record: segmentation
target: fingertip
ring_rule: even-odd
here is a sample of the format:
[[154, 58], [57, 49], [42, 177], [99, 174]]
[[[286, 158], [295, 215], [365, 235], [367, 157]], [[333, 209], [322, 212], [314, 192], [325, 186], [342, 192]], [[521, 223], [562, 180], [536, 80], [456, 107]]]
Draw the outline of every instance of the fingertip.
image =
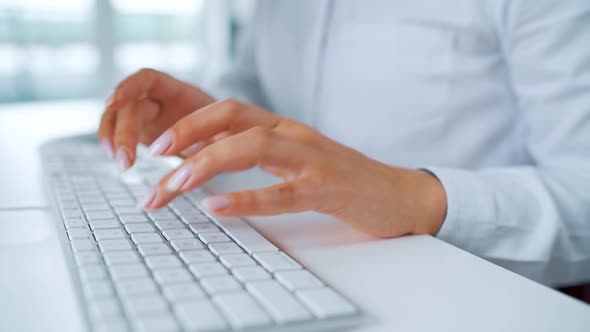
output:
[[167, 131], [166, 131], [151, 144], [148, 150], [150, 155], [154, 156], [158, 156], [162, 155], [172, 146], [174, 138], [174, 136], [171, 132]]
[[121, 147], [117, 151], [115, 155], [115, 159], [117, 160], [117, 164], [119, 168], [120, 171], [122, 172], [128, 169], [131, 165], [131, 160], [130, 156], [128, 152], [125, 148]]
[[108, 109], [114, 104], [115, 100], [116, 90], [111, 90], [107, 96], [104, 101], [104, 105], [106, 109]]
[[172, 192], [176, 192], [182, 189], [187, 183], [193, 171], [191, 164], [185, 164], [179, 168], [167, 179], [166, 183], [166, 187], [167, 191]]
[[137, 211], [140, 212], [144, 210], [149, 210], [152, 204], [156, 199], [158, 192], [158, 188], [157, 186], [153, 188], [137, 203], [136, 208]]
[[107, 156], [107, 157], [112, 159], [114, 156], [114, 151], [112, 142], [110, 138], [106, 137], [105, 137], [101, 139], [100, 140], [100, 145], [101, 145], [104, 152]]

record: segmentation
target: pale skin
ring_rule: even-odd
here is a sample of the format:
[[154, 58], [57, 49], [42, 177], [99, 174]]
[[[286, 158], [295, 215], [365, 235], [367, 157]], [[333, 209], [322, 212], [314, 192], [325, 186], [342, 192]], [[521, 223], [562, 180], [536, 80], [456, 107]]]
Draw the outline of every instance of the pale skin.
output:
[[362, 231], [375, 236], [389, 238], [412, 234], [436, 234], [442, 225], [446, 212], [446, 195], [440, 182], [428, 172], [391, 166], [372, 159], [323, 135], [309, 126], [278, 115], [255, 105], [232, 99], [216, 100], [199, 88], [178, 80], [166, 74], [150, 69], [142, 69], [121, 82], [107, 99], [98, 134], [101, 143], [110, 157], [115, 157], [123, 170], [129, 167], [135, 162], [137, 143], [149, 145], [151, 154], [166, 156], [179, 155], [185, 158], [180, 166], [163, 177], [152, 191], [138, 204], [139, 208], [151, 210], [161, 208], [180, 194], [200, 186], [213, 177], [223, 172], [243, 170], [257, 166], [285, 180], [276, 185], [260, 189], [219, 194], [205, 199], [203, 203], [213, 214], [228, 216], [247, 216], [272, 215], [310, 210], [332, 216]]

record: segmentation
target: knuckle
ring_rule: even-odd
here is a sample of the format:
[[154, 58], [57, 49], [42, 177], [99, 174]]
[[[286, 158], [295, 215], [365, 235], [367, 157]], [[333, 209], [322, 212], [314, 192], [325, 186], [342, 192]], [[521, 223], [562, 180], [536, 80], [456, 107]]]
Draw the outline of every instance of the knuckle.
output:
[[235, 98], [229, 98], [225, 99], [221, 102], [225, 105], [224, 106], [230, 109], [236, 109], [240, 107], [241, 106], [241, 102], [237, 99]]
[[179, 120], [166, 131], [168, 131], [172, 133], [176, 139], [181, 139], [185, 137], [190, 137], [191, 132], [192, 132], [191, 126], [192, 120], [191, 122], [191, 117], [192, 116], [188, 115]]
[[253, 141], [260, 151], [265, 151], [269, 149], [272, 142], [273, 133], [270, 128], [259, 126], [255, 126], [250, 131]]
[[213, 153], [211, 152], [211, 148], [209, 147], [205, 147], [197, 156], [198, 159], [193, 162], [194, 164], [198, 164], [199, 165], [193, 167], [196, 169], [204, 169], [208, 170], [213, 169], [217, 159]]
[[262, 142], [267, 142], [271, 137], [272, 133], [270, 129], [262, 126], [256, 126], [251, 129], [251, 132], [253, 136], [257, 141]]
[[297, 141], [308, 144], [317, 141], [317, 135], [315, 131], [315, 130], [305, 126], [298, 126], [293, 132], [292, 134]]
[[262, 204], [260, 200], [256, 194], [253, 190], [248, 190], [243, 192], [242, 199], [243, 204], [242, 205], [243, 208], [247, 208], [250, 211], [259, 211], [261, 208]]
[[298, 192], [297, 188], [293, 183], [289, 182], [285, 182], [285, 183], [277, 188], [278, 192], [278, 197], [281, 197], [283, 204], [288, 205], [294, 204], [293, 203], [297, 196]]
[[230, 121], [235, 118], [238, 114], [241, 103], [235, 99], [231, 98], [230, 99], [226, 99], [222, 101], [220, 105], [222, 106], [222, 117], [227, 120]]

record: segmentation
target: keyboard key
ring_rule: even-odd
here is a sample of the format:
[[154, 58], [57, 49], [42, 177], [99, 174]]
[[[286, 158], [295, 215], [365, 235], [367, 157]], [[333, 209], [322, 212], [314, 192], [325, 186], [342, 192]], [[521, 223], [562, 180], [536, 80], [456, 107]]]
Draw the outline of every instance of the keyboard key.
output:
[[114, 280], [130, 279], [131, 278], [148, 277], [148, 271], [144, 265], [139, 263], [134, 264], [130, 264], [118, 265], [109, 266], [110, 271], [112, 276]]
[[231, 234], [233, 240], [243, 248], [250, 254], [257, 252], [276, 252], [279, 250], [274, 245], [267, 240], [254, 229], [241, 219], [232, 217], [216, 217], [216, 220], [224, 230]]
[[114, 229], [108, 228], [110, 229], [101, 229], [94, 231], [94, 237], [95, 237], [97, 241], [113, 239], [125, 239], [127, 238], [127, 234], [123, 230], [118, 228]]
[[225, 275], [226, 276], [221, 276], [204, 278], [201, 280], [201, 284], [206, 291], [210, 294], [214, 294], [222, 292], [234, 291], [239, 290], [242, 288], [240, 283], [231, 276]]
[[155, 229], [153, 225], [149, 223], [129, 223], [131, 224], [126, 224], [124, 227], [127, 232], [127, 233], [131, 234], [140, 233], [150, 233], [155, 231]]
[[148, 278], [139, 278], [137, 279], [132, 279], [122, 280], [117, 283], [116, 287], [121, 296], [129, 298], [136, 295], [151, 294], [158, 294], [158, 289], [155, 283], [152, 279]]
[[85, 213], [88, 220], [107, 219], [111, 219], [115, 217], [113, 213], [110, 211], [90, 211]]
[[221, 230], [217, 226], [211, 223], [191, 223], [190, 225], [189, 223], [189, 228], [196, 234], [205, 233], [218, 232]]
[[213, 297], [213, 301], [220, 309], [228, 319], [231, 326], [235, 329], [240, 329], [258, 327], [267, 325], [271, 322], [270, 318], [260, 306], [252, 297], [252, 296], [245, 292], [234, 292], [230, 293], [219, 294]]
[[170, 230], [166, 230], [162, 231], [162, 233], [167, 240], [184, 239], [193, 239], [194, 237], [193, 233], [190, 231], [186, 229], [168, 229]]
[[83, 204], [106, 204], [107, 202], [105, 198], [99, 195], [95, 195], [93, 196], [83, 196], [79, 198], [80, 203]]
[[66, 229], [75, 228], [87, 228], [88, 226], [86, 222], [86, 220], [81, 217], [73, 217], [71, 218], [65, 218], [64, 221], [64, 225]]
[[131, 239], [136, 245], [144, 243], [163, 243], [163, 239], [162, 238], [159, 234], [155, 233], [136, 233], [131, 235]]
[[204, 249], [204, 245], [197, 239], [181, 239], [177, 240], [174, 240], [170, 241], [171, 246], [177, 251], [192, 250], [197, 250]]
[[119, 216], [119, 220], [124, 224], [135, 223], [144, 223], [149, 221], [149, 220], [145, 215], [141, 214], [125, 214]]
[[74, 254], [75, 259], [77, 263], [79, 266], [88, 265], [93, 265], [98, 264], [103, 262], [97, 252], [93, 251], [85, 251], [83, 252], [79, 252]]
[[275, 273], [275, 278], [291, 291], [302, 289], [322, 287], [323, 283], [315, 276], [309, 272], [304, 270], [294, 270], [292, 271], [284, 271]]
[[181, 251], [179, 255], [182, 260], [187, 264], [196, 263], [215, 261], [215, 257], [209, 252], [204, 250], [194, 250], [190, 251]]
[[161, 243], [148, 243], [146, 244], [139, 244], [137, 247], [139, 251], [142, 256], [163, 255], [170, 254], [172, 253], [171, 249], [165, 244]]
[[211, 262], [209, 263], [198, 263], [189, 265], [190, 271], [198, 278], [213, 276], [223, 275], [228, 273], [226, 269], [220, 263], [216, 262]]
[[271, 279], [271, 275], [265, 270], [259, 266], [246, 266], [232, 269], [232, 273], [236, 278], [242, 282]]
[[103, 240], [98, 242], [99, 247], [102, 252], [114, 251], [123, 250], [130, 250], [133, 248], [128, 239], [115, 239], [113, 240]]
[[105, 280], [108, 276], [106, 271], [103, 265], [86, 265], [88, 266], [84, 266], [79, 270], [80, 278], [83, 281], [88, 281]]
[[309, 311], [300, 303], [295, 298], [291, 293], [284, 288], [275, 280], [268, 280], [264, 281], [252, 282], [245, 285], [247, 289], [265, 308], [271, 315], [275, 321], [281, 324], [312, 319], [313, 317]]
[[185, 282], [181, 283], [164, 285], [163, 290], [164, 295], [168, 300], [172, 302], [176, 302], [185, 301], [185, 300], [202, 298], [206, 297], [205, 293], [199, 285], [195, 282]]
[[126, 299], [122, 302], [125, 308], [129, 315], [134, 316], [149, 315], [168, 312], [168, 306], [165, 300], [159, 295], [146, 295], [144, 296], [140, 296], [129, 299]]
[[92, 220], [89, 222], [90, 228], [94, 231], [101, 229], [119, 228], [120, 224], [119, 223], [116, 219], [112, 218], [113, 219], [104, 219]]
[[232, 254], [243, 253], [243, 251], [239, 246], [234, 243], [229, 242], [226, 242], [222, 243], [213, 243], [209, 245], [209, 249], [216, 255], [228, 254]]
[[78, 217], [80, 218], [84, 216], [81, 210], [76, 209], [74, 210], [66, 210], [62, 211], [62, 217], [65, 218], [71, 218]]
[[78, 228], [73, 228], [66, 231], [70, 240], [79, 239], [90, 239], [91, 235], [90, 234], [86, 229]]
[[95, 251], [96, 249], [96, 244], [93, 240], [82, 238], [84, 239], [75, 239], [70, 242], [71, 247], [74, 252], [91, 251]]
[[85, 283], [84, 288], [84, 293], [88, 299], [93, 299], [111, 297], [114, 293], [113, 289], [110, 282], [106, 281], [93, 281], [91, 282]]
[[243, 254], [235, 254], [223, 255], [219, 257], [221, 263], [225, 266], [230, 269], [236, 267], [238, 267], [256, 265], [256, 263], [251, 257], [246, 254], [241, 253]]
[[117, 215], [130, 214], [137, 214], [138, 212], [137, 208], [134, 206], [117, 206], [119, 207], [115, 207], [114, 210]]
[[133, 250], [127, 250], [125, 251], [117, 251], [105, 252], [103, 255], [105, 261], [108, 266], [113, 265], [120, 264], [137, 263], [141, 262], [140, 258], [137, 253]]
[[179, 320], [183, 328], [188, 331], [213, 331], [226, 330], [227, 324], [223, 317], [212, 304], [212, 303], [205, 299], [200, 300], [194, 300], [177, 304], [174, 308], [174, 312]]
[[109, 205], [105, 203], [91, 203], [89, 204], [82, 204], [82, 208], [85, 212], [94, 211], [109, 211], [111, 210]]
[[107, 321], [112, 320], [121, 316], [121, 308], [118, 302], [115, 298], [100, 298], [89, 302], [88, 306], [90, 315], [92, 320], [97, 321]]
[[276, 253], [255, 253], [253, 256], [264, 268], [271, 272], [275, 272], [285, 270], [301, 269], [300, 265], [284, 253], [282, 252], [278, 252]]
[[149, 256], [144, 259], [148, 267], [153, 270], [155, 269], [168, 268], [178, 267], [183, 266], [181, 262], [176, 256], [170, 255], [159, 255], [155, 256]]
[[156, 221], [154, 222], [157, 228], [162, 231], [164, 230], [171, 229], [184, 229], [185, 227], [180, 221], [176, 220], [166, 220], [164, 221]]
[[211, 222], [206, 216], [201, 214], [197, 212], [198, 213], [193, 213], [189, 214], [184, 212], [181, 216], [181, 220], [186, 224], [199, 224], [206, 225], [211, 223]]
[[175, 332], [180, 331], [180, 327], [177, 323], [173, 316], [169, 313], [165, 313], [163, 314], [159, 314], [155, 316], [152, 315], [139, 318], [133, 322], [134, 331], [141, 332]]
[[148, 216], [153, 220], [175, 220], [178, 218], [177, 217], [173, 212], [164, 210], [159, 210], [161, 211], [148, 212]]
[[218, 233], [203, 233], [198, 235], [199, 239], [205, 244], [215, 243], [226, 242], [231, 242], [230, 238], [226, 235], [220, 232], [216, 232]]
[[[167, 284], [175, 283], [188, 282], [193, 280], [191, 275], [188, 271], [183, 268], [169, 268], [165, 269], [160, 269], [153, 272], [154, 278], [160, 285]], [[155, 257], [161, 257], [159, 256], [152, 256]]]
[[108, 201], [115, 209], [119, 207], [130, 207], [134, 209], [136, 214], [137, 212], [135, 209], [136, 202], [132, 199], [112, 199]]
[[318, 318], [324, 318], [350, 314], [354, 313], [356, 311], [355, 307], [351, 304], [343, 297], [331, 289], [325, 287], [323, 288], [317, 288], [297, 291], [296, 294], [297, 298], [301, 300]]

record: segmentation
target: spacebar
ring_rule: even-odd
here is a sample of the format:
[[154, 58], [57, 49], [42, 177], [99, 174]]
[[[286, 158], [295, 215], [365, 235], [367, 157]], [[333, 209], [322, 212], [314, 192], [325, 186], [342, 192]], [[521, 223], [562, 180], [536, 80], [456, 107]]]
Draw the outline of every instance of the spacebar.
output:
[[233, 217], [225, 217], [215, 216], [215, 219], [224, 231], [226, 231], [229, 236], [241, 246], [250, 254], [257, 252], [275, 252], [279, 249], [276, 247], [261, 235], [253, 228], [241, 219]]

